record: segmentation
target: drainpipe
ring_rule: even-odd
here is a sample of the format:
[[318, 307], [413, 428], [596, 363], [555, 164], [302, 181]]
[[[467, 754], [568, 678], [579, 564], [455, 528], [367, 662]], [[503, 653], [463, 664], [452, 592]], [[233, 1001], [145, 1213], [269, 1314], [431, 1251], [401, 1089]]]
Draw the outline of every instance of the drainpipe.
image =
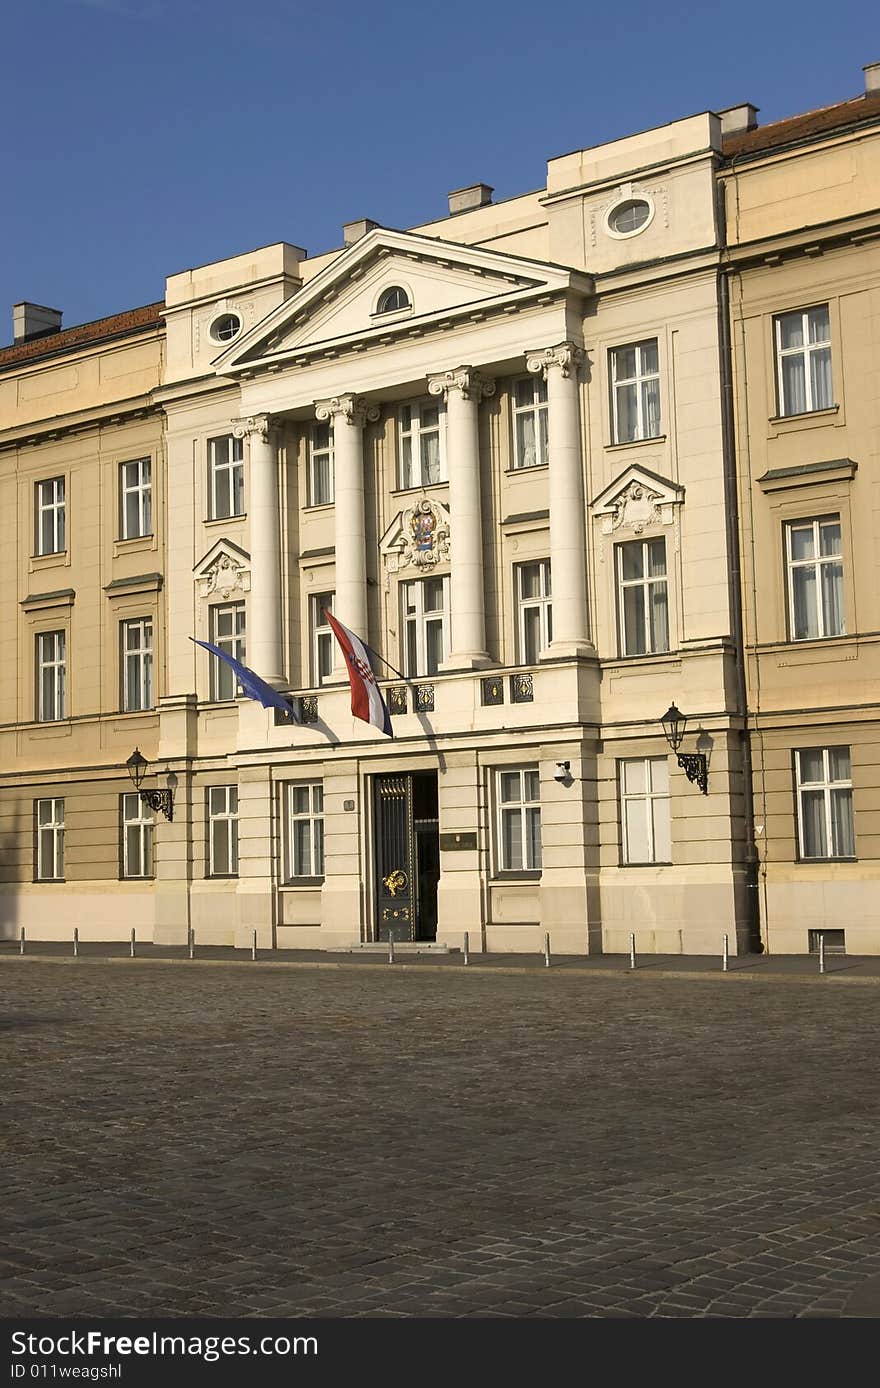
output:
[[729, 272], [723, 269], [719, 273], [719, 340], [722, 430], [722, 452], [729, 560], [729, 602], [735, 657], [737, 715], [743, 720], [739, 735], [741, 764], [743, 776], [743, 818], [745, 841], [744, 859], [749, 950], [762, 954], [759, 884], [759, 862], [755, 834], [752, 754], [748, 715], [748, 701], [744, 643], [743, 602], [740, 557], [740, 529], [736, 463], [730, 307]]

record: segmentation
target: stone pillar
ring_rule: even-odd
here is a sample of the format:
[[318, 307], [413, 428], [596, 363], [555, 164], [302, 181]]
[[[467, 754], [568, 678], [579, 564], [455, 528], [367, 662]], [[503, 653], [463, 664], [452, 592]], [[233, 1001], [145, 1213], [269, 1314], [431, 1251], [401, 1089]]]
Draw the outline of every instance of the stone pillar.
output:
[[269, 418], [266, 414], [239, 420], [233, 427], [234, 436], [249, 439], [249, 473], [248, 508], [251, 572], [250, 600], [248, 607], [246, 642], [246, 665], [271, 684], [284, 685], [282, 650], [280, 540], [280, 515], [277, 456]]
[[[315, 403], [318, 421], [329, 421], [333, 429], [334, 452], [335, 544], [335, 594], [334, 615], [364, 640], [368, 640], [363, 428], [366, 421], [374, 422], [380, 416], [378, 407], [369, 405], [361, 396], [347, 394]], [[341, 668], [338, 651], [337, 666]]]
[[549, 426], [549, 489], [551, 573], [553, 601], [553, 639], [545, 654], [550, 658], [594, 653], [588, 634], [584, 481], [580, 442], [578, 368], [584, 352], [570, 341], [526, 355], [529, 372], [542, 374], [547, 382]]
[[428, 378], [428, 393], [445, 398], [447, 415], [447, 444], [452, 567], [451, 572], [451, 650], [443, 669], [477, 668], [491, 663], [486, 647], [478, 409], [481, 398], [494, 394], [495, 382], [482, 379], [471, 367], [464, 366]]

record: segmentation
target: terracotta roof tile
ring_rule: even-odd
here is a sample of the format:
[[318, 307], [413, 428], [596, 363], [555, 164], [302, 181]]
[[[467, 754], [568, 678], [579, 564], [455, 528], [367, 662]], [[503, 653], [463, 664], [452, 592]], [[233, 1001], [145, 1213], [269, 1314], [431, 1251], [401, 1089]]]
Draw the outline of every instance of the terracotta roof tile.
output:
[[817, 137], [853, 126], [865, 121], [880, 119], [880, 92], [872, 92], [847, 101], [768, 124], [751, 131], [725, 137], [723, 141], [723, 153], [726, 158], [769, 150], [812, 137]]
[[162, 318], [165, 307], [164, 302], [158, 302], [26, 341], [0, 349], [0, 366], [37, 359], [81, 345], [119, 336], [131, 331], [158, 323]]

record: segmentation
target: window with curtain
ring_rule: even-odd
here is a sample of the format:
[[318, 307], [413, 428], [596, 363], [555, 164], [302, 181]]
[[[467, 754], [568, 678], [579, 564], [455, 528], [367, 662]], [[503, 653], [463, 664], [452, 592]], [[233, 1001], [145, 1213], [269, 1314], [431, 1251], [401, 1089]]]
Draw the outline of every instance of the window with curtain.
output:
[[658, 339], [650, 339], [640, 342], [615, 348], [610, 351], [612, 402], [612, 430], [614, 443], [628, 443], [660, 436], [660, 384]]
[[670, 648], [667, 576], [665, 538], [626, 542], [617, 546], [617, 571], [621, 654], [625, 656], [648, 655], [667, 652]]
[[506, 872], [539, 871], [542, 863], [540, 791], [539, 773], [536, 768], [498, 769], [497, 777], [498, 849], [499, 869]]
[[831, 408], [833, 404], [829, 306], [825, 305], [778, 315], [775, 320], [779, 412], [783, 417]]
[[398, 412], [399, 450], [399, 488], [406, 489], [437, 484], [447, 480], [443, 444], [440, 405], [425, 401], [415, 401], [400, 405]]
[[334, 441], [332, 425], [328, 422], [312, 424], [309, 435], [308, 481], [308, 506], [328, 505], [334, 501]]
[[64, 880], [64, 799], [47, 798], [35, 800], [36, 838], [36, 877], [37, 881]]
[[[243, 664], [246, 660], [246, 611], [244, 602], [211, 606], [210, 619], [211, 642]], [[229, 665], [212, 655], [210, 659], [210, 698], [215, 701], [226, 701], [239, 697], [240, 689], [235, 673]]]
[[513, 391], [514, 454], [513, 469], [523, 469], [547, 464], [549, 447], [547, 385], [543, 375], [536, 374], [514, 382]]
[[796, 765], [799, 851], [801, 859], [855, 858], [855, 849], [850, 748], [844, 746], [798, 750], [795, 757]]
[[403, 655], [405, 672], [409, 679], [435, 675], [449, 651], [449, 626], [448, 577], [434, 577], [406, 582], [401, 585], [401, 594], [403, 625]]
[[287, 880], [321, 878], [324, 874], [324, 842], [323, 787], [321, 782], [312, 783], [292, 784], [288, 786], [287, 860]]
[[208, 876], [238, 876], [239, 855], [238, 791], [236, 786], [225, 785], [210, 787], [207, 792], [208, 802]]
[[639, 865], [671, 862], [671, 837], [668, 764], [666, 757], [622, 760], [618, 763], [621, 829], [622, 834], [621, 859], [624, 864]]
[[786, 523], [786, 548], [788, 583], [789, 628], [791, 640], [804, 640], [845, 635], [842, 541], [840, 514]]
[[314, 687], [319, 687], [331, 676], [334, 667], [335, 645], [334, 635], [325, 615], [325, 611], [333, 612], [335, 592], [329, 591], [310, 596], [311, 653], [312, 661], [311, 678]]
[[209, 466], [209, 494], [210, 520], [244, 515], [244, 477], [243, 440], [230, 435], [209, 439], [208, 444]]
[[523, 664], [533, 664], [538, 661], [539, 655], [552, 641], [552, 617], [551, 568], [549, 559], [516, 565], [516, 579], [518, 618], [518, 661]]
[[121, 796], [122, 840], [122, 878], [150, 878], [153, 874], [153, 813], [136, 792]]

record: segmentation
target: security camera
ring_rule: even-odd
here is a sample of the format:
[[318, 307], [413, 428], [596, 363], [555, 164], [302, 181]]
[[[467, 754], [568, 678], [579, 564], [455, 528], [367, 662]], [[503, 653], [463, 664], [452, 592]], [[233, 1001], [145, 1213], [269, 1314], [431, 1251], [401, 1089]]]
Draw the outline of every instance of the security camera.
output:
[[563, 782], [567, 781], [570, 775], [570, 761], [562, 761], [556, 763], [556, 769], [554, 773], [554, 779], [559, 782]]

